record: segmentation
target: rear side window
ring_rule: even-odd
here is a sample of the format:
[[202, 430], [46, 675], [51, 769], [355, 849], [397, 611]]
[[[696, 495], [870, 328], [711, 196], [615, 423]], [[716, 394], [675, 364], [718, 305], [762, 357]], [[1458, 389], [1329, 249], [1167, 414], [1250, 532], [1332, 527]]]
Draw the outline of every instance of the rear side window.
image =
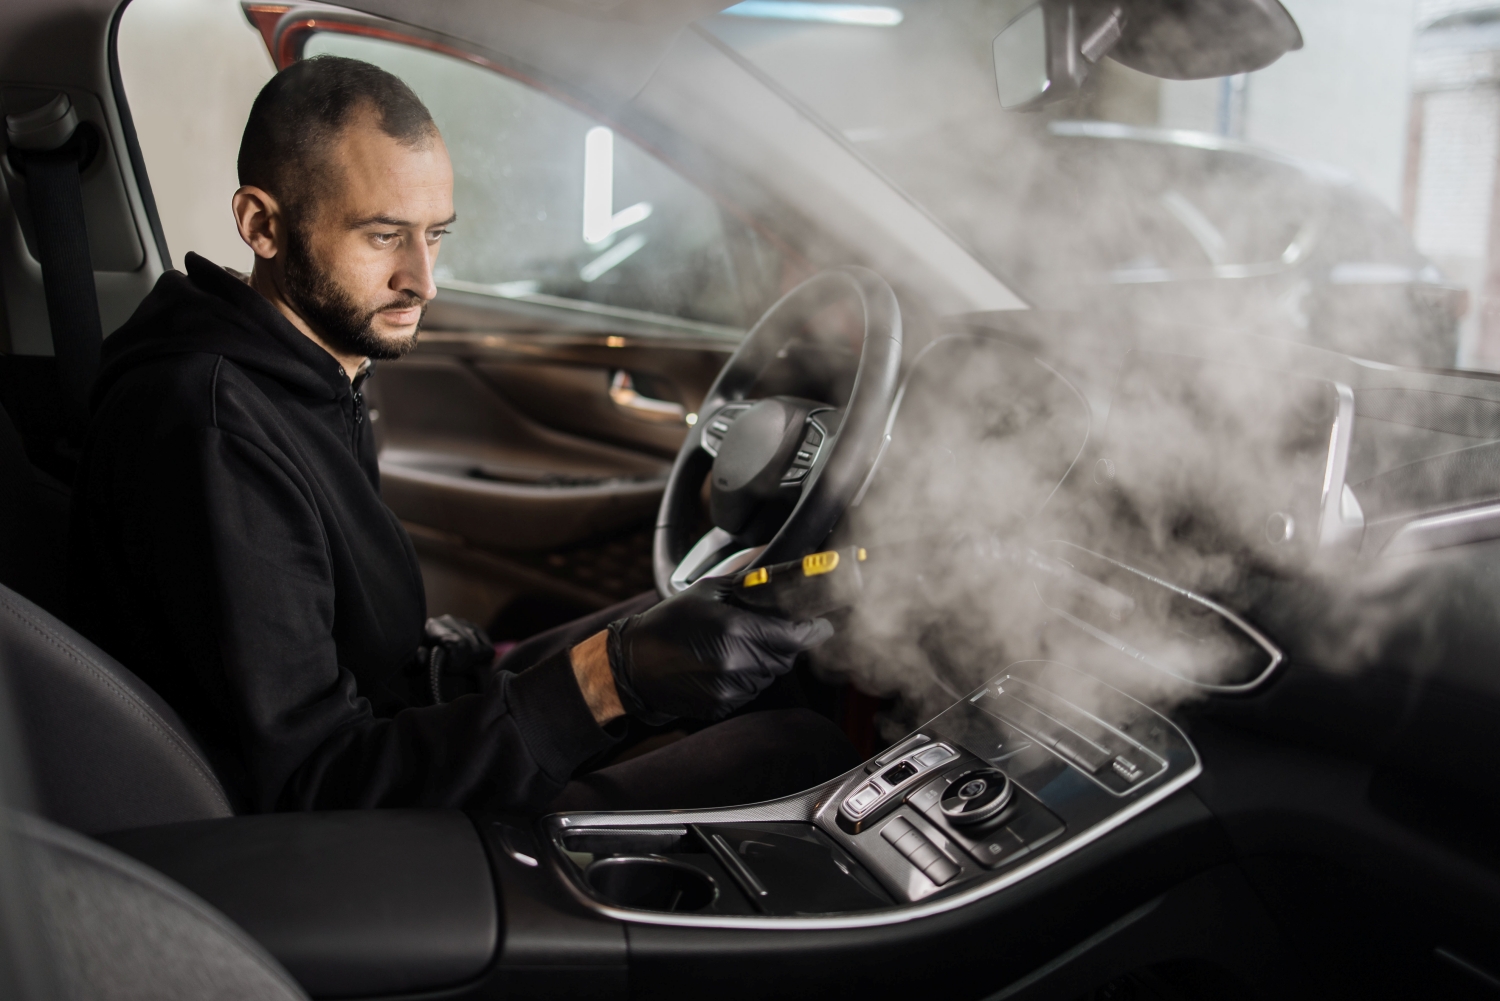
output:
[[440, 285], [522, 299], [580, 301], [738, 328], [756, 315], [774, 289], [779, 263], [765, 243], [712, 199], [627, 138], [558, 99], [516, 80], [443, 54], [403, 44], [328, 31], [315, 34], [305, 42], [304, 58], [330, 53], [375, 63], [407, 82], [427, 105], [445, 138], [454, 166], [457, 222], [445, 239], [437, 275]]

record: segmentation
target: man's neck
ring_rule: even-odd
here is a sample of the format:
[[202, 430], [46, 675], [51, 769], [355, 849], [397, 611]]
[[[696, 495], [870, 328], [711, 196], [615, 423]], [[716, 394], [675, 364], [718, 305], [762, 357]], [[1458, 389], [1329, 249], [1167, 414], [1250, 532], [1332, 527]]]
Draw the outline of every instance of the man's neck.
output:
[[368, 361], [366, 356], [343, 354], [333, 348], [313, 330], [306, 320], [287, 300], [282, 292], [279, 280], [261, 260], [257, 259], [253, 267], [249, 281], [250, 286], [259, 292], [281, 312], [295, 328], [332, 356], [339, 364], [346, 377], [352, 381]]

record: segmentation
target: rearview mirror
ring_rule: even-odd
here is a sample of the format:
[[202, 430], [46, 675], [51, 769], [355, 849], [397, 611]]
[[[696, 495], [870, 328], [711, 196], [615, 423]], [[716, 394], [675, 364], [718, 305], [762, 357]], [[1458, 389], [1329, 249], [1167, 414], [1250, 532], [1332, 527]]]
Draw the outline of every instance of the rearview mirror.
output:
[[993, 39], [993, 55], [997, 89], [1003, 109], [1015, 111], [1033, 110], [1077, 93], [1094, 65], [1107, 55], [1126, 66], [1157, 77], [1182, 80], [1220, 77], [1253, 71], [1269, 65], [1286, 52], [1303, 47], [1301, 34], [1294, 20], [1278, 0], [1042, 0], [1022, 12]]

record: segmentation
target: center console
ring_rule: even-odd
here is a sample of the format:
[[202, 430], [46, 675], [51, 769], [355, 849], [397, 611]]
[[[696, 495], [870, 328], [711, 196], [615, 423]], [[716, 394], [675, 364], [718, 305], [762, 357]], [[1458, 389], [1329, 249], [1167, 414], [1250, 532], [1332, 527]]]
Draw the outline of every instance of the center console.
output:
[[504, 850], [539, 867], [550, 867], [583, 906], [628, 923], [729, 927], [853, 927], [893, 923], [957, 907], [1010, 886], [1103, 835], [1189, 783], [1201, 770], [1196, 752], [1178, 727], [1151, 708], [1079, 671], [1053, 661], [1017, 662], [862, 768], [820, 789], [787, 800], [720, 810], [555, 815], [542, 821], [539, 841], [513, 828]]
[[[446, 998], [699, 997], [708, 982], [725, 998], [826, 996], [831, 987], [869, 997], [908, 996], [924, 961], [945, 963], [1006, 938], [1004, 961], [977, 968], [955, 965], [951, 976], [989, 985], [1006, 982], [1183, 875], [1206, 867], [1218, 849], [1206, 813], [1191, 794], [1173, 795], [1201, 771], [1197, 753], [1173, 723], [1136, 700], [1067, 665], [1030, 660], [1012, 665], [876, 758], [823, 786], [782, 800], [715, 810], [555, 814], [541, 819], [432, 810], [378, 810], [232, 817], [116, 832], [105, 840], [200, 895], [259, 941], [316, 997], [408, 996], [441, 991]], [[1029, 930], [1042, 901], [1066, 912], [1046, 918], [1054, 938]], [[1024, 879], [1026, 893], [999, 894]], [[1150, 810], [1115, 836], [1103, 835]]]

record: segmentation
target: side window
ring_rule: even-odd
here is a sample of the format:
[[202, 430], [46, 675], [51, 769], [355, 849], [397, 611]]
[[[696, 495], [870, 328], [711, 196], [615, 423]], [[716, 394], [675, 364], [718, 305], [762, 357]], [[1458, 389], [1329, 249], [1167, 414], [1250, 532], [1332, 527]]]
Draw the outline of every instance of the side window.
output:
[[402, 44], [329, 31], [309, 37], [303, 55], [335, 54], [375, 63], [404, 80], [426, 104], [445, 138], [454, 166], [457, 222], [444, 243], [437, 274], [439, 285], [514, 298], [581, 301], [732, 328], [747, 326], [775, 293], [780, 266], [775, 254], [751, 229], [721, 210], [716, 202], [627, 139], [562, 102], [519, 81], [439, 53]]

